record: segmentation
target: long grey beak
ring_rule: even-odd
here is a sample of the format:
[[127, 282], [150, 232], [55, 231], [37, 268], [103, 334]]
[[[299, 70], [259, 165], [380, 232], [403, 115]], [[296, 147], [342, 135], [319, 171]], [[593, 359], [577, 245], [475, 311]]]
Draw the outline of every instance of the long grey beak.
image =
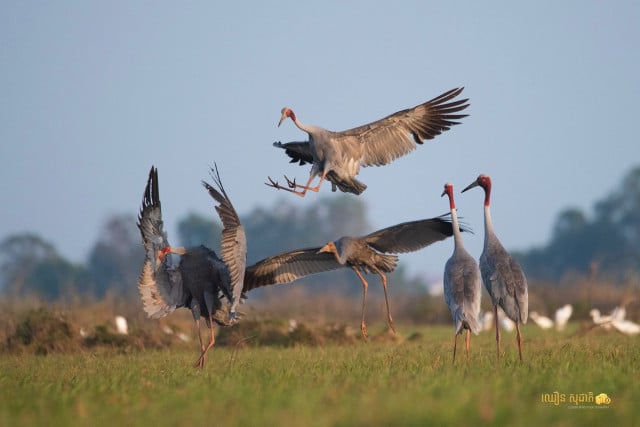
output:
[[475, 181], [469, 185], [460, 192], [463, 193], [468, 190], [477, 186], [479, 186], [479, 185], [478, 181]]
[[281, 123], [286, 119], [286, 116], [283, 115], [280, 119], [278, 123], [277, 127], [280, 127]]
[[447, 194], [446, 191], [447, 190], [444, 190], [441, 195], [441, 197], [445, 196]]

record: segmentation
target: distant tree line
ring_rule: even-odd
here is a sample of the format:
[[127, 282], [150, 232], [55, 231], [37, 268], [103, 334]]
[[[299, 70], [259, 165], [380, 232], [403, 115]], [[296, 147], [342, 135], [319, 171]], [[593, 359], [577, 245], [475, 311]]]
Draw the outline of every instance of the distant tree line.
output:
[[631, 274], [637, 274], [640, 270], [640, 165], [627, 173], [619, 184], [605, 197], [594, 204], [593, 213], [590, 215], [577, 208], [567, 208], [557, 216], [550, 241], [543, 247], [535, 248], [515, 254], [522, 263], [529, 278], [544, 280], [561, 281], [566, 275], [587, 273], [605, 275], [613, 279], [620, 279]]
[[[70, 295], [83, 295], [101, 298], [108, 292], [117, 296], [132, 297], [138, 295], [136, 286], [144, 257], [140, 234], [136, 226], [136, 218], [132, 215], [114, 215], [107, 220], [97, 240], [91, 249], [85, 264], [74, 264], [59, 254], [53, 244], [34, 234], [29, 233], [12, 235], [0, 243], [0, 293], [14, 295], [35, 294], [48, 299], [54, 299]], [[280, 201], [270, 208], [257, 208], [242, 219], [248, 239], [248, 263], [288, 250], [313, 246], [321, 246], [329, 240], [348, 234], [358, 235], [372, 231], [368, 221], [364, 202], [352, 196], [338, 195], [334, 197], [323, 197], [303, 210], [289, 203]], [[222, 226], [213, 210], [205, 215], [190, 213], [178, 223], [178, 236], [168, 236], [171, 244], [189, 246], [206, 245], [219, 253]], [[310, 291], [329, 288], [355, 294], [361, 293], [361, 285], [353, 273], [347, 269], [304, 279], [305, 286]], [[393, 276], [399, 287], [404, 280], [402, 270], [398, 270]], [[408, 287], [416, 288], [415, 283], [410, 281]], [[260, 294], [259, 290], [252, 295]]]
[[[144, 257], [135, 215], [115, 215], [107, 220], [85, 263], [74, 264], [60, 255], [53, 244], [34, 234], [27, 233], [8, 236], [0, 244], [0, 293], [13, 295], [36, 294], [51, 300], [69, 295], [103, 296], [107, 293], [128, 297], [137, 296], [136, 285]], [[560, 281], [568, 274], [585, 274], [597, 266], [599, 273], [615, 277], [638, 273], [640, 269], [640, 166], [629, 172], [615, 189], [602, 200], [595, 203], [593, 215], [589, 215], [576, 208], [567, 208], [558, 215], [550, 242], [544, 246], [515, 254], [522, 263], [530, 280]], [[260, 207], [241, 218], [248, 235], [248, 264], [282, 251], [321, 245], [343, 235], [360, 235], [372, 231], [363, 199], [345, 195], [334, 195], [320, 198], [304, 209], [280, 200], [269, 209]], [[204, 215], [190, 213], [178, 223], [178, 236], [169, 236], [171, 243], [187, 246], [206, 245], [219, 252], [221, 225], [213, 211]], [[356, 295], [361, 293], [361, 284], [350, 270], [344, 269], [304, 279], [305, 287], [311, 291], [333, 291]], [[424, 291], [425, 285], [415, 278], [408, 278], [401, 266], [391, 277], [395, 289], [407, 292]], [[253, 293], [259, 298], [260, 290]]]

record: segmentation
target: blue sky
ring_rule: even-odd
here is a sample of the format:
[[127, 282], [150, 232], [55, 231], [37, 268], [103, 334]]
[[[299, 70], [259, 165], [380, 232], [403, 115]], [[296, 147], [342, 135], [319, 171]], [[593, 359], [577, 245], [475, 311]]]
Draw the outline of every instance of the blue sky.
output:
[[[340, 131], [372, 121], [401, 109], [411, 107], [452, 88], [464, 85], [471, 104], [464, 123], [384, 168], [364, 168], [358, 177], [369, 186], [363, 195], [376, 228], [444, 213], [449, 205], [440, 195], [445, 182], [452, 182], [458, 192], [480, 173], [491, 174], [494, 184], [492, 210], [496, 232], [508, 249], [525, 249], [547, 242], [556, 216], [564, 208], [574, 206], [587, 211], [619, 183], [625, 173], [640, 162], [636, 125], [640, 87], [640, 3], [633, 1], [545, 1], [522, 4], [474, 2], [301, 2], [177, 2], [159, 1], [71, 2], [7, 2], [0, 4], [0, 179], [1, 183], [0, 237], [31, 230], [52, 241], [65, 257], [82, 262], [106, 219], [114, 213], [137, 213], [150, 164], [159, 167], [164, 218], [174, 242], [176, 222], [191, 211], [214, 216], [211, 201], [199, 184], [215, 160], [226, 188], [241, 215], [284, 198], [301, 206], [314, 202], [316, 194], [302, 199], [264, 186], [267, 175], [279, 178], [284, 174], [305, 182], [310, 168], [290, 165], [272, 141], [302, 140], [306, 136], [289, 121], [276, 128], [282, 106], [292, 107], [302, 122]], [[458, 211], [477, 232], [464, 240], [469, 251], [478, 257], [482, 247], [482, 195], [480, 189], [457, 196]], [[454, 242], [448, 241], [400, 259], [413, 273], [440, 276]], [[321, 193], [330, 196], [329, 185]]]

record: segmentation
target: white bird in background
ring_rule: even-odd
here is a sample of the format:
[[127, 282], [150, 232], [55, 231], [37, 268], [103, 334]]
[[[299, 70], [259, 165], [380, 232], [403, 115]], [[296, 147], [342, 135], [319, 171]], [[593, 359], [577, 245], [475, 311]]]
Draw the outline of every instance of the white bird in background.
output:
[[[485, 230], [483, 251], [480, 257], [480, 267], [483, 282], [490, 296], [496, 317], [496, 333], [497, 357], [500, 358], [500, 330], [498, 326], [498, 319], [497, 310], [499, 306], [503, 309], [509, 319], [515, 323], [520, 361], [522, 361], [522, 350], [520, 324], [526, 323], [528, 314], [528, 290], [527, 281], [523, 271], [518, 262], [508, 253], [494, 233], [491, 217], [490, 206], [490, 199], [492, 184], [489, 176], [482, 174], [461, 192], [464, 192], [479, 185], [484, 191], [484, 222]], [[503, 327], [508, 328], [503, 322]]]
[[503, 308], [499, 308], [498, 313], [498, 322], [499, 324], [502, 329], [508, 332], [512, 332], [516, 327], [516, 323], [509, 318], [502, 309]]
[[610, 314], [612, 322], [613, 321], [621, 321], [625, 320], [626, 316], [626, 311], [625, 307], [621, 306], [619, 306], [614, 308]]
[[[432, 139], [460, 123], [456, 120], [464, 118], [467, 114], [455, 114], [469, 107], [466, 99], [451, 101], [462, 92], [463, 88], [448, 91], [437, 97], [413, 108], [403, 110], [371, 123], [341, 132], [330, 131], [317, 126], [302, 124], [290, 108], [283, 108], [278, 126], [289, 117], [299, 129], [307, 133], [309, 140], [304, 142], [274, 143], [274, 146], [285, 149], [286, 154], [301, 165], [312, 163], [309, 179], [304, 186], [286, 178], [288, 186], [282, 186], [270, 178], [267, 185], [293, 193], [303, 197], [308, 190], [318, 192], [325, 179], [332, 183], [332, 190], [360, 194], [366, 189], [366, 185], [355, 178], [361, 166], [381, 166], [409, 153], [426, 140]], [[317, 175], [321, 178], [314, 188], [311, 184]]]
[[625, 319], [626, 315], [626, 310], [623, 306], [614, 308], [609, 315], [602, 315], [598, 309], [592, 309], [589, 314], [592, 318], [595, 325], [600, 326], [609, 331], [612, 327], [620, 332], [627, 335], [633, 335], [640, 334], [640, 325]]
[[483, 313], [482, 322], [482, 330], [484, 331], [488, 331], [493, 329], [494, 323], [494, 315], [492, 311], [486, 311]]
[[444, 296], [454, 321], [455, 327], [453, 361], [455, 360], [457, 337], [466, 328], [466, 348], [467, 360], [469, 356], [470, 333], [478, 334], [482, 328], [480, 321], [481, 283], [480, 270], [474, 258], [464, 248], [458, 221], [453, 192], [453, 184], [447, 183], [441, 196], [448, 195], [454, 234], [454, 250], [452, 255], [446, 263], [444, 273]]
[[119, 315], [115, 317], [115, 319], [116, 329], [118, 334], [127, 335], [128, 333], [128, 326], [126, 318], [122, 316]]
[[529, 313], [529, 317], [541, 328], [546, 330], [551, 328], [554, 326], [554, 322], [549, 318], [545, 316], [540, 315], [535, 311], [533, 311]]
[[613, 327], [620, 332], [627, 335], [635, 335], [640, 334], [640, 325], [628, 320], [613, 320], [612, 323]]
[[564, 306], [558, 309], [555, 313], [555, 323], [557, 331], [563, 331], [571, 316], [573, 311], [573, 308], [571, 304], [565, 304]]

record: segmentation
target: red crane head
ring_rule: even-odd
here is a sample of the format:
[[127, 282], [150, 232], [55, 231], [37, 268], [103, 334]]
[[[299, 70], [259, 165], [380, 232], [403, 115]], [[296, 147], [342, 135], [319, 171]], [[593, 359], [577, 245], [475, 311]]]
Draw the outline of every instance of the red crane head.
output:
[[444, 190], [441, 195], [441, 197], [447, 195], [449, 199], [450, 203], [450, 209], [456, 209], [455, 206], [453, 191], [453, 184], [447, 182], [444, 186]]
[[464, 192], [472, 188], [479, 186], [484, 189], [485, 195], [485, 205], [489, 206], [490, 202], [490, 197], [492, 182], [491, 184], [491, 179], [488, 175], [484, 174], [480, 174], [476, 180], [461, 191]]
[[278, 123], [278, 127], [280, 126], [283, 121], [287, 118], [291, 118], [294, 122], [296, 121], [296, 117], [294, 111], [287, 107], [284, 107], [281, 111], [281, 117]]

